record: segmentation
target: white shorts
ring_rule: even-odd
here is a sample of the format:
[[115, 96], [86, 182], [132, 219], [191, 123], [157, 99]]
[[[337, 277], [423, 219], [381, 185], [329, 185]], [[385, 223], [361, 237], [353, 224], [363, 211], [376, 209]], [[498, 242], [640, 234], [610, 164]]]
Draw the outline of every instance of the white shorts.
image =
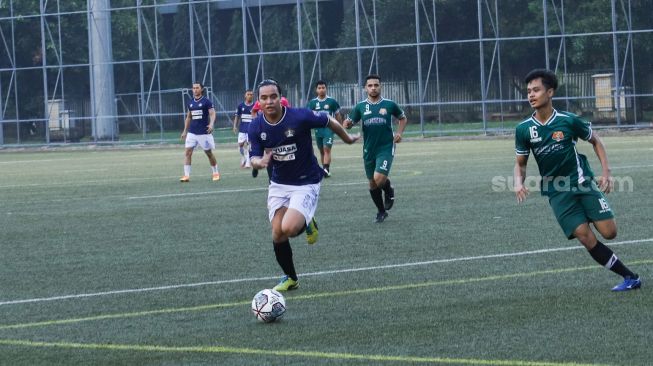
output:
[[247, 133], [239, 132], [238, 135], [238, 144], [242, 144], [248, 141], [248, 135]]
[[320, 183], [303, 185], [298, 186], [292, 185], [284, 185], [271, 182], [269, 187], [268, 200], [269, 219], [271, 222], [277, 210], [283, 207], [296, 210], [303, 214], [307, 224], [313, 218], [317, 207], [320, 189]]
[[202, 149], [206, 151], [210, 150], [215, 149], [215, 144], [214, 139], [212, 134], [206, 134], [198, 135], [188, 132], [185, 142], [185, 148], [194, 148], [199, 145]]

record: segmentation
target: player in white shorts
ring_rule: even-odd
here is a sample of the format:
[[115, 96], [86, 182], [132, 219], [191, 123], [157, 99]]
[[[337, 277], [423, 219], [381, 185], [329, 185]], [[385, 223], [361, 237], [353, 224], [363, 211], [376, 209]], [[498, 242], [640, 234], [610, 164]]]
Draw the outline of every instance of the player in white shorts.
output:
[[187, 103], [188, 112], [184, 122], [184, 129], [181, 135], [181, 139], [185, 140], [185, 149], [184, 174], [179, 181], [183, 183], [190, 181], [192, 155], [195, 147], [199, 146], [203, 149], [209, 160], [212, 171], [212, 180], [216, 181], [220, 180], [220, 175], [216, 159], [212, 151], [215, 147], [214, 139], [212, 134], [214, 126], [216, 115], [212, 102], [205, 96], [203, 96], [203, 85], [199, 82], [194, 82], [192, 86], [193, 98]]
[[198, 135], [188, 132], [186, 136], [185, 143], [185, 148], [195, 149], [198, 145], [205, 151], [211, 150], [215, 149], [215, 143], [214, 138], [212, 134], [202, 134]]
[[288, 185], [271, 182], [269, 187], [268, 200], [269, 219], [271, 223], [277, 210], [284, 207], [295, 210], [303, 215], [306, 223], [311, 223], [314, 217], [319, 197], [320, 187], [320, 183], [301, 185]]
[[234, 118], [233, 125], [234, 123], [233, 129], [234, 133], [237, 133], [237, 141], [241, 158], [241, 167], [247, 168], [251, 168], [249, 157], [248, 135], [247, 134], [250, 123], [252, 119], [253, 95], [253, 91], [249, 89], [245, 91], [244, 101], [238, 105]]
[[281, 105], [281, 89], [276, 81], [270, 79], [261, 81], [258, 90], [259, 102], [263, 112], [251, 122], [248, 134], [251, 147], [250, 157], [253, 170], [272, 166], [272, 172], [268, 195], [269, 218], [271, 223], [273, 244], [276, 258], [285, 275], [274, 289], [278, 291], [286, 291], [298, 288], [298, 279], [295, 269], [289, 239], [306, 231], [308, 244], [316, 243], [318, 236], [318, 228], [314, 216], [317, 206], [320, 189], [320, 183], [324, 175], [313, 152], [311, 129], [329, 127], [346, 143], [351, 144], [359, 139], [360, 135], [351, 136], [333, 117], [305, 109], [288, 108]]

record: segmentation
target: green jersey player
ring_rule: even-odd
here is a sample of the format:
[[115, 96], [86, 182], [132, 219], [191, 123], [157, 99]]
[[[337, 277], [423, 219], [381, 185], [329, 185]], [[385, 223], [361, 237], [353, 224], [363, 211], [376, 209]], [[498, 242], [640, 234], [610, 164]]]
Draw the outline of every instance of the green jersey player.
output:
[[[387, 211], [392, 208], [394, 201], [394, 190], [388, 178], [394, 155], [395, 144], [401, 142], [403, 132], [408, 122], [403, 110], [394, 101], [382, 98], [380, 79], [379, 75], [367, 75], [365, 83], [366, 99], [356, 104], [343, 124], [347, 128], [362, 120], [362, 129], [364, 142], [363, 151], [363, 156], [366, 175], [369, 181], [370, 194], [378, 211], [374, 222], [381, 223], [388, 217]], [[400, 122], [397, 132], [393, 131], [392, 123], [393, 115]], [[386, 196], [382, 198], [382, 191]]]
[[[557, 220], [566, 236], [570, 239], [577, 238], [586, 249], [595, 261], [623, 277], [624, 281], [613, 288], [613, 291], [625, 291], [641, 287], [641, 281], [638, 275], [630, 271], [605, 244], [599, 241], [590, 226], [590, 222], [604, 239], [616, 238], [617, 228], [612, 211], [605, 197], [613, 188], [613, 182], [604, 145], [589, 123], [570, 113], [557, 111], [553, 108], [552, 99], [558, 84], [556, 75], [548, 70], [537, 69], [530, 72], [525, 78], [529, 103], [535, 111], [532, 116], [517, 126], [515, 135], [516, 159], [514, 170], [515, 191], [518, 203], [524, 201], [529, 192], [524, 185], [528, 158], [532, 150], [541, 176], [541, 193], [548, 198]], [[602, 176], [595, 180], [594, 175], [585, 156], [577, 152], [576, 145], [579, 138], [591, 143], [602, 167]]]
[[[320, 80], [315, 83], [316, 98], [308, 101], [307, 108], [317, 112], [325, 113], [335, 118], [340, 123], [342, 123], [342, 117], [340, 111], [340, 105], [334, 98], [327, 96], [327, 85], [325, 81]], [[331, 154], [334, 132], [329, 128], [320, 128], [315, 130], [315, 137], [317, 146], [320, 153], [321, 161], [326, 178], [331, 176], [330, 168], [331, 160]]]

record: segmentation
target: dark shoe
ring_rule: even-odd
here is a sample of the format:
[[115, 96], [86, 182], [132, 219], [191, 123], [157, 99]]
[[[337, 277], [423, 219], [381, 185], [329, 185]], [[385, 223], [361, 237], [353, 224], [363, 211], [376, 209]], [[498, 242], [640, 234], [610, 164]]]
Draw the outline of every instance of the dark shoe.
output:
[[385, 211], [381, 212], [378, 212], [375, 219], [375, 223], [380, 223], [384, 222], [384, 220], [388, 217], [388, 213]]

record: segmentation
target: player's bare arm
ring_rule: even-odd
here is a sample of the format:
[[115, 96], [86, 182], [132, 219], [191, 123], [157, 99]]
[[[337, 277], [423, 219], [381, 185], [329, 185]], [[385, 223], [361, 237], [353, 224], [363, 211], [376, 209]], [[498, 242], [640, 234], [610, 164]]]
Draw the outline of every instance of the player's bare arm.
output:
[[393, 137], [395, 143], [397, 143], [401, 142], [403, 133], [407, 124], [407, 117], [404, 116], [403, 118], [399, 119], [399, 126]]
[[237, 134], [239, 130], [240, 121], [240, 117], [241, 116], [237, 115], [234, 117], [233, 124], [233, 130], [234, 134]]
[[180, 138], [183, 140], [186, 138], [190, 124], [191, 119], [191, 115], [190, 111], [189, 111], [186, 116], [185, 120], [184, 121], [184, 130], [183, 130]]
[[351, 129], [353, 125], [353, 121], [351, 119], [347, 118], [343, 121], [342, 126], [347, 129]]
[[329, 122], [327, 126], [347, 144], [352, 144], [356, 142], [356, 141], [360, 139], [360, 134], [353, 135], [348, 133], [342, 125], [333, 117], [329, 117]]
[[602, 175], [598, 177], [598, 181], [599, 189], [605, 193], [609, 193], [613, 190], [614, 184], [614, 179], [611, 174], [611, 170], [609, 166], [606, 149], [601, 139], [597, 133], [593, 130], [592, 137], [587, 141], [594, 146], [593, 148], [601, 164], [602, 168]]
[[528, 195], [529, 191], [524, 185], [525, 178], [527, 167], [528, 156], [522, 155], [517, 155], [514, 168], [514, 189], [518, 203], [520, 203], [524, 201]]
[[216, 117], [216, 113], [214, 108], [210, 108], [212, 109], [209, 109], [209, 123], [207, 127], [207, 133], [211, 134], [212, 133], [214, 129], [214, 125]]
[[264, 153], [263, 157], [250, 157], [250, 161], [253, 168], [256, 169], [265, 169], [269, 165], [271, 158], [272, 154], [272, 150], [270, 149], [266, 149]]

